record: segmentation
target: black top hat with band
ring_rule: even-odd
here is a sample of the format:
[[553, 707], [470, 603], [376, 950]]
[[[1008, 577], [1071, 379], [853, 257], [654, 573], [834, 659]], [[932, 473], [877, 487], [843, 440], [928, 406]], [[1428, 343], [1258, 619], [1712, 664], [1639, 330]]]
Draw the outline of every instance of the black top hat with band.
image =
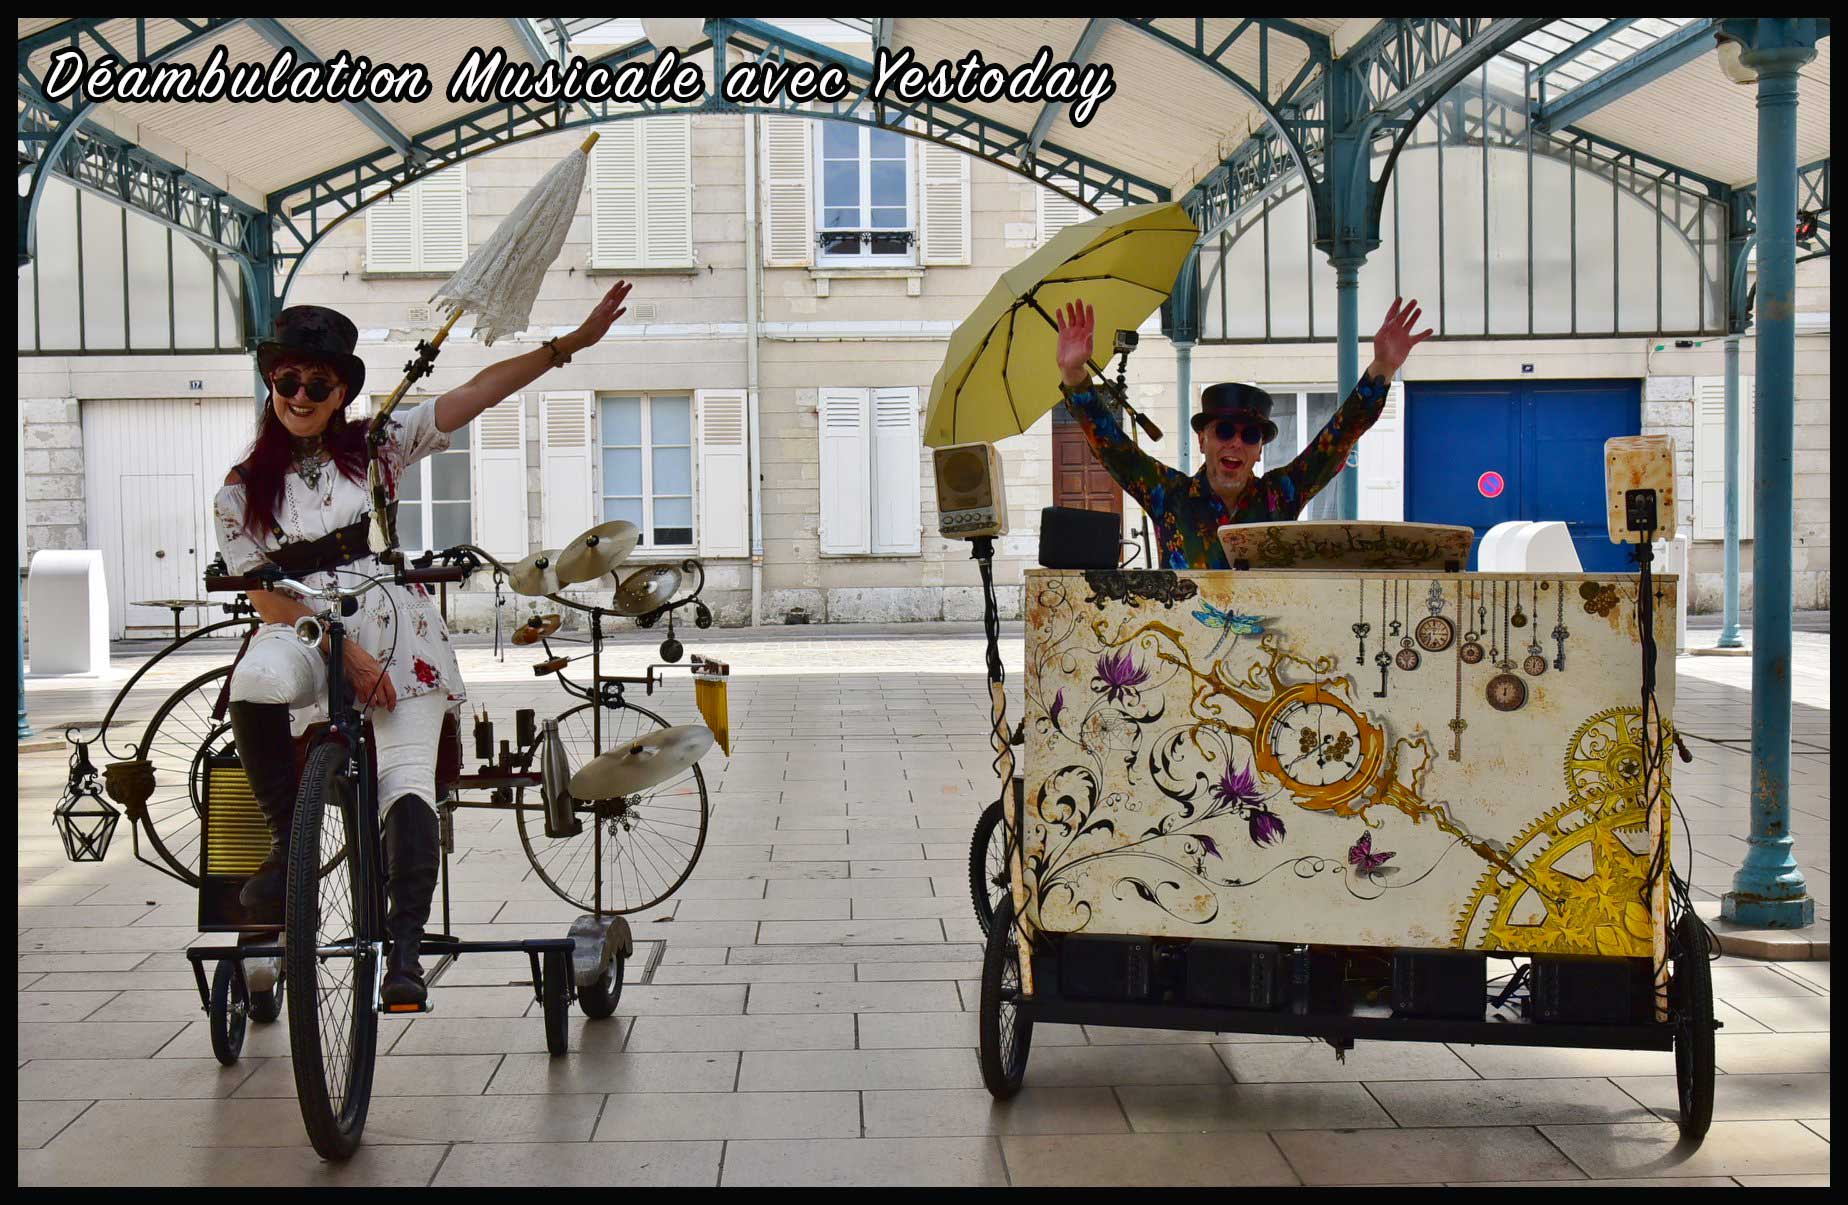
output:
[[1258, 387], [1237, 383], [1220, 383], [1208, 387], [1201, 393], [1201, 411], [1191, 416], [1192, 429], [1198, 434], [1209, 423], [1224, 419], [1235, 419], [1260, 422], [1264, 429], [1266, 444], [1278, 436], [1278, 428], [1271, 418], [1273, 402], [1271, 395]]
[[301, 305], [283, 309], [275, 319], [274, 338], [260, 343], [257, 350], [258, 370], [267, 380], [275, 363], [291, 356], [323, 361], [335, 368], [347, 388], [343, 405], [350, 403], [362, 390], [366, 371], [364, 362], [353, 354], [359, 333], [353, 322], [336, 311], [321, 306]]

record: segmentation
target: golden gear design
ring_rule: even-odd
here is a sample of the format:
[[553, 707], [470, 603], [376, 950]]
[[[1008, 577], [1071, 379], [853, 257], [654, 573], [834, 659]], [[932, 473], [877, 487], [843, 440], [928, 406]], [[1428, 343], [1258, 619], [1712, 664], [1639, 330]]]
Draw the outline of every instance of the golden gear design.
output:
[[1641, 716], [1635, 709], [1613, 708], [1594, 715], [1575, 732], [1565, 764], [1570, 799], [1541, 816], [1520, 833], [1508, 848], [1508, 857], [1522, 872], [1518, 877], [1492, 867], [1479, 878], [1454, 927], [1453, 944], [1461, 948], [1532, 953], [1653, 957], [1653, 925], [1645, 890], [1649, 864], [1649, 819], [1641, 796]]

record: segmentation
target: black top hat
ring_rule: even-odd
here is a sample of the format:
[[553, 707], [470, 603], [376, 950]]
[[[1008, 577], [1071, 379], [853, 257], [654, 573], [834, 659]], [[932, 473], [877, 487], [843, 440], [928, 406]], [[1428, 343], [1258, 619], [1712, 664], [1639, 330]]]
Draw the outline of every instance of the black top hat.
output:
[[1264, 428], [1266, 444], [1277, 437], [1279, 429], [1271, 419], [1273, 401], [1271, 395], [1258, 387], [1236, 383], [1220, 383], [1208, 387], [1201, 394], [1201, 411], [1193, 415], [1190, 421], [1193, 429], [1197, 434], [1210, 422], [1228, 418], [1260, 421]]
[[310, 305], [300, 305], [283, 309], [275, 319], [274, 338], [260, 343], [257, 350], [258, 371], [267, 379], [275, 362], [292, 355], [325, 362], [334, 367], [346, 386], [345, 406], [362, 391], [366, 370], [364, 362], [353, 354], [359, 333], [353, 322], [333, 309]]

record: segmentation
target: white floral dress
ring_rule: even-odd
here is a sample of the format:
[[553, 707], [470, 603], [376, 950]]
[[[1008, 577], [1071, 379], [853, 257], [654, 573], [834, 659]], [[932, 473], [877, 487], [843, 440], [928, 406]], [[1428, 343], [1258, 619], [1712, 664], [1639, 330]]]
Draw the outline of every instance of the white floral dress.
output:
[[[464, 686], [446, 627], [428, 591], [421, 585], [399, 586], [388, 581], [359, 599], [359, 612], [345, 621], [347, 635], [383, 666], [401, 700], [441, 690], [452, 703], [465, 700]], [[287, 475], [274, 526], [281, 530], [259, 543], [245, 531], [245, 488], [241, 483], [225, 485], [216, 495], [214, 505], [220, 549], [231, 574], [243, 574], [269, 563], [266, 551], [286, 544], [314, 540], [369, 516], [370, 499], [364, 483], [350, 480], [329, 462], [312, 486], [293, 468]], [[437, 429], [433, 402], [395, 412], [379, 454], [391, 482], [401, 481], [404, 470], [425, 457], [449, 449], [449, 436]], [[359, 584], [356, 575], [389, 577], [389, 569], [369, 555], [329, 573], [313, 573], [299, 579], [316, 588], [337, 581], [348, 588]]]

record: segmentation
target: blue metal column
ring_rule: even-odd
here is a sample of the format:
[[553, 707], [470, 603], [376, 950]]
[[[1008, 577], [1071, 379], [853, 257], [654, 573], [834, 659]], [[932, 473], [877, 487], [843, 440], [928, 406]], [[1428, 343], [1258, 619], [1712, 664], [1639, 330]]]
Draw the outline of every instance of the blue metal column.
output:
[[1190, 425], [1192, 410], [1192, 392], [1191, 354], [1194, 343], [1176, 340], [1174, 344], [1177, 368], [1177, 440], [1179, 447], [1179, 466], [1182, 473], [1191, 473], [1191, 450], [1194, 437]]
[[[1723, 624], [1718, 641], [1719, 648], [1735, 649], [1744, 647], [1738, 629], [1740, 592], [1739, 569], [1740, 484], [1739, 479], [1740, 438], [1740, 342], [1738, 334], [1730, 334], [1724, 341], [1725, 387], [1724, 442], [1724, 553]], [[1691, 580], [1684, 584], [1684, 589], [1691, 588]]]
[[1814, 922], [1814, 904], [1793, 854], [1790, 828], [1791, 621], [1796, 141], [1798, 69], [1815, 57], [1814, 43], [1828, 23], [1803, 18], [1726, 20], [1724, 30], [1743, 45], [1741, 64], [1758, 72], [1758, 250], [1755, 427], [1754, 637], [1752, 688], [1751, 826], [1747, 855], [1721, 905], [1724, 919], [1754, 926], [1796, 928]]
[[1197, 246], [1183, 264], [1169, 298], [1162, 308], [1163, 327], [1176, 352], [1177, 382], [1177, 421], [1176, 430], [1180, 468], [1183, 473], [1191, 472], [1193, 394], [1191, 363], [1191, 353], [1200, 336], [1200, 288], [1198, 271], [1199, 251]]
[[[1337, 396], [1344, 401], [1358, 384], [1360, 369], [1359, 363], [1358, 272], [1364, 258], [1331, 259], [1337, 275], [1338, 332], [1337, 337]], [[1338, 517], [1345, 520], [1358, 518], [1358, 448], [1350, 456], [1349, 464], [1335, 479], [1335, 499]]]

